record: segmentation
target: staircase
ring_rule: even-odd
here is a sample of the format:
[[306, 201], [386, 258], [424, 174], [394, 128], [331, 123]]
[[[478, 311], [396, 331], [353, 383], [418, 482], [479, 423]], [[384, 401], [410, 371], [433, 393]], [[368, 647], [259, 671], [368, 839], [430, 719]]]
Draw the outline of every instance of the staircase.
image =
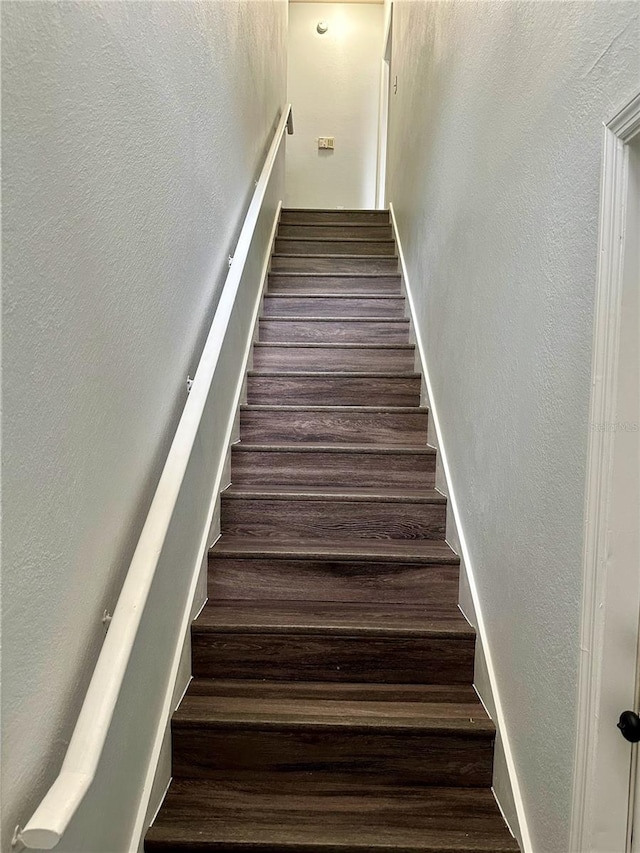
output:
[[232, 484], [221, 496], [221, 536], [209, 555], [209, 601], [192, 627], [193, 680], [172, 721], [173, 780], [161, 810], [146, 837], [145, 851], [261, 851], [265, 853], [504, 853], [519, 849], [504, 823], [491, 792], [494, 728], [472, 688], [475, 634], [457, 608], [459, 560], [444, 541], [446, 500], [435, 488], [435, 451], [427, 445], [427, 411], [420, 407], [420, 384], [398, 272], [398, 262], [387, 211], [283, 210], [240, 420], [240, 442], [232, 448]]

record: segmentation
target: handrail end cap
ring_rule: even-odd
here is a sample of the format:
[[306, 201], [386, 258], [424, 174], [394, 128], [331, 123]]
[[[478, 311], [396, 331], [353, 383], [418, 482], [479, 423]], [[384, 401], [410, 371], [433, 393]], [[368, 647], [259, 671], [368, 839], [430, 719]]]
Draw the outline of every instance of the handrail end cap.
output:
[[12, 843], [12, 848], [21, 849], [15, 846], [20, 843], [25, 847], [31, 849], [49, 850], [54, 848], [59, 842], [61, 838], [60, 834], [49, 829], [39, 828], [26, 828], [22, 830], [17, 826]]

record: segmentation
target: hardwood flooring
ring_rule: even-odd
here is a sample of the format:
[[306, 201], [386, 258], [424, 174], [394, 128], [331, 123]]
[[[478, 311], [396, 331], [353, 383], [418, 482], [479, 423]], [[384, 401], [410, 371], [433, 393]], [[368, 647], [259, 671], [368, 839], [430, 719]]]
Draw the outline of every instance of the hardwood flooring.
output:
[[446, 500], [435, 488], [435, 451], [427, 445], [428, 412], [420, 406], [420, 386], [387, 211], [283, 210], [240, 418], [240, 442], [232, 448], [231, 486], [221, 494], [221, 536], [209, 555], [208, 603], [191, 626], [193, 680], [172, 721], [173, 779], [164, 803], [145, 840], [145, 851], [301, 853], [513, 853], [519, 849], [503, 821], [491, 791], [495, 731], [472, 686], [476, 635], [457, 607], [459, 560], [444, 540]]

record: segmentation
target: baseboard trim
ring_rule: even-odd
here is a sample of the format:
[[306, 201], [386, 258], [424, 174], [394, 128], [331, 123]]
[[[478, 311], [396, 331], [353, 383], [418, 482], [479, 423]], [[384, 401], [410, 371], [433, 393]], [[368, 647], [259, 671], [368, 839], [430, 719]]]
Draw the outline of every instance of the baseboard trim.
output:
[[521, 792], [501, 701], [472, 563], [452, 482], [447, 455], [430, 378], [424, 343], [418, 322], [412, 291], [394, 208], [391, 202], [389, 207], [393, 231], [396, 241], [402, 284], [407, 300], [412, 330], [412, 338], [415, 342], [424, 383], [424, 403], [429, 406], [429, 428], [428, 443], [438, 450], [436, 487], [448, 497], [446, 539], [461, 559], [460, 584], [460, 608], [477, 631], [475, 686], [497, 729], [493, 789], [500, 808], [512, 832], [519, 842], [523, 853], [533, 853], [532, 845]]
[[172, 714], [185, 692], [191, 677], [190, 627], [193, 620], [206, 602], [208, 551], [220, 533], [220, 493], [230, 483], [230, 451], [238, 426], [239, 408], [244, 394], [245, 378], [268, 276], [270, 261], [276, 236], [282, 205], [282, 200], [277, 206], [261, 269], [261, 281], [253, 311], [251, 328], [245, 347], [225, 437], [226, 452], [221, 459], [215, 478], [211, 502], [192, 577], [187, 604], [183, 612], [180, 639], [175, 651], [159, 724], [156, 733], [145, 781], [128, 847], [129, 853], [142, 853], [145, 833], [159, 811], [171, 780], [171, 747], [169, 734]]

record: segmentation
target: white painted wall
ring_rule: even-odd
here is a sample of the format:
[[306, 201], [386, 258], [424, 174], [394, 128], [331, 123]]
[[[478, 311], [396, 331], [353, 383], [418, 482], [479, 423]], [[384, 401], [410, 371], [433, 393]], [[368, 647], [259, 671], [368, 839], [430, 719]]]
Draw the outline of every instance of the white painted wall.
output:
[[438, 2], [398, 0], [394, 3], [392, 77], [398, 74], [398, 94], [391, 97], [388, 179], [411, 280], [453, 486], [476, 581], [535, 853], [567, 851], [575, 736], [575, 701], [579, 643], [584, 482], [587, 441], [602, 122], [633, 94], [640, 77], [638, 3]]
[[2, 769], [2, 850], [8, 850], [14, 825], [28, 818], [58, 770], [103, 637], [102, 611], [113, 607], [184, 401], [187, 373], [193, 374], [249, 200], [285, 100], [286, 2], [265, 0], [254, 2], [3, 3], [3, 314]]
[[[375, 208], [375, 192], [380, 72], [384, 8], [381, 4], [359, 3], [321, 3], [291, 2], [289, 9], [289, 41], [288, 98], [293, 107], [295, 132], [287, 147], [285, 204], [290, 207]], [[318, 136], [335, 136], [335, 151], [318, 150], [317, 141]], [[316, 26], [321, 19], [327, 22], [328, 30], [323, 36], [317, 33]]]

